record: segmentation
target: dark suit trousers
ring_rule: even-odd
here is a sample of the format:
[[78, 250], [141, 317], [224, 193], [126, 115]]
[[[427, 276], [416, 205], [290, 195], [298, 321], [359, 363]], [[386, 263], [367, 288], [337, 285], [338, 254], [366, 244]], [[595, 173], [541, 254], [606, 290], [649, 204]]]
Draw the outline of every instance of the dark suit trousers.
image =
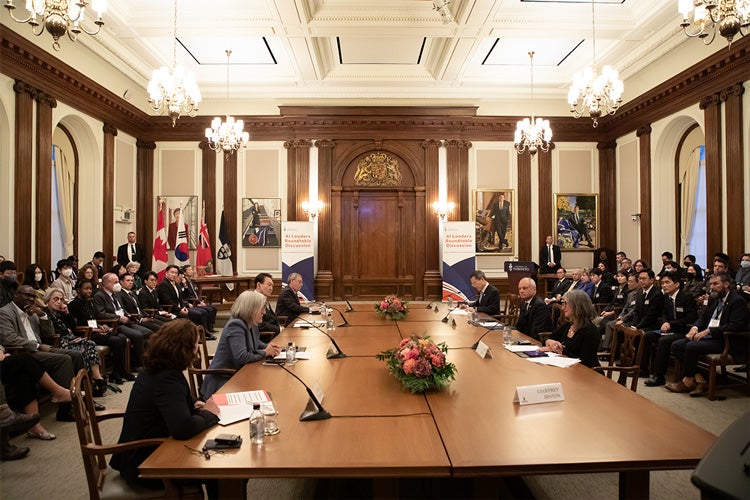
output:
[[[658, 376], [664, 376], [666, 373], [668, 363], [672, 344], [676, 341], [685, 338], [686, 333], [673, 333], [659, 336], [658, 341], [657, 349], [652, 367], [651, 374]], [[647, 341], [649, 334], [647, 334]]]
[[97, 345], [107, 346], [110, 348], [114, 362], [114, 372], [121, 375], [126, 373], [126, 369], [124, 352], [124, 348], [127, 338], [124, 334], [119, 332], [107, 335], [93, 332], [92, 331], [91, 338]]
[[148, 336], [150, 335], [151, 331], [144, 327], [134, 324], [120, 324], [117, 328], [118, 333], [124, 334], [131, 342], [133, 353], [131, 368], [141, 366], [143, 361], [143, 354]]
[[679, 339], [672, 344], [671, 349], [671, 353], [681, 360], [682, 366], [682, 377], [693, 377], [697, 371], [698, 359], [701, 355], [717, 353], [721, 353], [724, 348], [724, 343], [723, 339], [709, 339], [705, 338], [698, 341], [692, 341], [686, 338]]
[[[57, 384], [67, 388], [70, 387], [71, 382], [74, 375], [73, 363], [71, 357], [65, 354], [53, 352], [46, 352], [36, 351], [31, 355], [36, 359], [44, 366], [46, 370]], [[82, 356], [81, 363], [83, 363]]]

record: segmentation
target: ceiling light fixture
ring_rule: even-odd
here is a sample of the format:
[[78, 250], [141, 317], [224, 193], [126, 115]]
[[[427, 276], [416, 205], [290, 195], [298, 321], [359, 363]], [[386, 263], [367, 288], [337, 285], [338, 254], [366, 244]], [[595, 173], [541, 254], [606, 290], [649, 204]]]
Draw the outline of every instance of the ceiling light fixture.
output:
[[[727, 40], [730, 48], [734, 37], [739, 34], [743, 37], [750, 26], [750, 0], [679, 0], [678, 9], [684, 18], [681, 25], [685, 34], [691, 38], [697, 37], [703, 40], [704, 44], [708, 45], [714, 41], [717, 32]], [[697, 31], [689, 31], [690, 26], [694, 26]]]
[[514, 142], [519, 155], [524, 153], [527, 149], [532, 157], [536, 154], [537, 150], [541, 149], [544, 152], [548, 152], [552, 135], [549, 121], [534, 115], [534, 85], [533, 62], [534, 51], [530, 51], [528, 54], [530, 58], [531, 76], [531, 105], [532, 109], [531, 118], [525, 118], [517, 123]]
[[164, 65], [158, 70], [154, 70], [151, 80], [148, 85], [149, 103], [151, 109], [161, 114], [167, 114], [171, 119], [174, 128], [176, 121], [183, 113], [189, 116], [195, 116], [201, 99], [201, 95], [196, 83], [194, 73], [177, 66], [176, 54], [177, 40], [176, 36], [177, 30], [177, 0], [174, 1], [173, 36], [173, 64], [171, 70]]
[[[226, 121], [222, 122], [219, 116], [212, 119], [211, 128], [206, 128], [205, 133], [210, 149], [217, 151], [223, 151], [230, 154], [241, 147], [246, 147], [249, 140], [249, 133], [244, 131], [244, 124], [243, 120], [235, 120], [231, 115], [226, 115]], [[232, 50], [226, 50], [227, 60], [227, 85], [226, 89], [227, 103], [230, 104], [229, 89], [229, 61]]]
[[21, 19], [16, 18], [13, 13], [16, 8], [12, 0], [6, 0], [4, 7], [8, 10], [11, 18], [20, 23], [29, 23], [32, 27], [33, 33], [37, 36], [41, 35], [45, 30], [54, 38], [53, 47], [57, 52], [60, 48], [59, 38], [67, 33], [70, 40], [75, 42], [79, 34], [83, 32], [92, 36], [98, 34], [103, 24], [102, 17], [107, 7], [106, 0], [93, 0], [90, 5], [97, 13], [97, 18], [92, 22], [97, 26], [91, 30], [86, 29], [82, 23], [85, 19], [85, 9], [90, 2], [83, 0], [26, 0], [25, 8], [28, 12], [28, 17]]
[[448, 6], [451, 2], [451, 0], [433, 0], [433, 10], [437, 11], [441, 15], [444, 24], [447, 24], [455, 21], [455, 20]]
[[592, 119], [594, 128], [598, 126], [598, 119], [603, 115], [613, 115], [621, 105], [624, 88], [623, 83], [619, 78], [618, 72], [610, 66], [604, 66], [601, 74], [597, 76], [596, 61], [596, 52], [594, 0], [592, 0], [592, 29], [593, 61], [592, 66], [587, 68], [583, 71], [575, 74], [568, 96], [568, 101], [570, 105], [570, 110], [577, 119], [587, 112]]

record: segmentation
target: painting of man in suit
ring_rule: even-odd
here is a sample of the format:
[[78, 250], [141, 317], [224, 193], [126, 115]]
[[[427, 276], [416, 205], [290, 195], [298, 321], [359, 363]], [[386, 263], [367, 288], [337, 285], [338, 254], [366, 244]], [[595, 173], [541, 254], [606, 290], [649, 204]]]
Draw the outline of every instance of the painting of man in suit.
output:
[[597, 195], [587, 194], [557, 194], [555, 202], [556, 212], [557, 243], [562, 250], [583, 250], [596, 248], [598, 241], [598, 222]]
[[498, 190], [488, 191], [476, 190], [475, 195], [475, 221], [477, 233], [476, 238], [476, 252], [481, 253], [490, 253], [513, 254], [514, 250], [513, 245], [514, 238], [513, 229], [513, 204], [513, 190]]

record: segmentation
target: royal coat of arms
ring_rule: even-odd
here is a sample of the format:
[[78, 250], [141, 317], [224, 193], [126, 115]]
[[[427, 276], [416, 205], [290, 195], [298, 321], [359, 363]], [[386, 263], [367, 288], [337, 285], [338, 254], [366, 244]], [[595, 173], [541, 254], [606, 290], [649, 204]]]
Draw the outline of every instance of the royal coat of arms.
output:
[[402, 175], [399, 168], [398, 160], [382, 152], [370, 154], [357, 165], [357, 170], [354, 177], [356, 185], [361, 186], [400, 186], [402, 179]]

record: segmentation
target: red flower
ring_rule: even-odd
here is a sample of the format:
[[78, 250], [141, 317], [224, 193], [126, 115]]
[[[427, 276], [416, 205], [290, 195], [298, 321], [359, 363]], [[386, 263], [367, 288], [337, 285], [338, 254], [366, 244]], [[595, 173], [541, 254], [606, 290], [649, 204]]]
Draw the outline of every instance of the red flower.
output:
[[417, 362], [413, 359], [407, 359], [403, 364], [403, 370], [405, 374], [412, 374], [414, 371], [415, 366]]

